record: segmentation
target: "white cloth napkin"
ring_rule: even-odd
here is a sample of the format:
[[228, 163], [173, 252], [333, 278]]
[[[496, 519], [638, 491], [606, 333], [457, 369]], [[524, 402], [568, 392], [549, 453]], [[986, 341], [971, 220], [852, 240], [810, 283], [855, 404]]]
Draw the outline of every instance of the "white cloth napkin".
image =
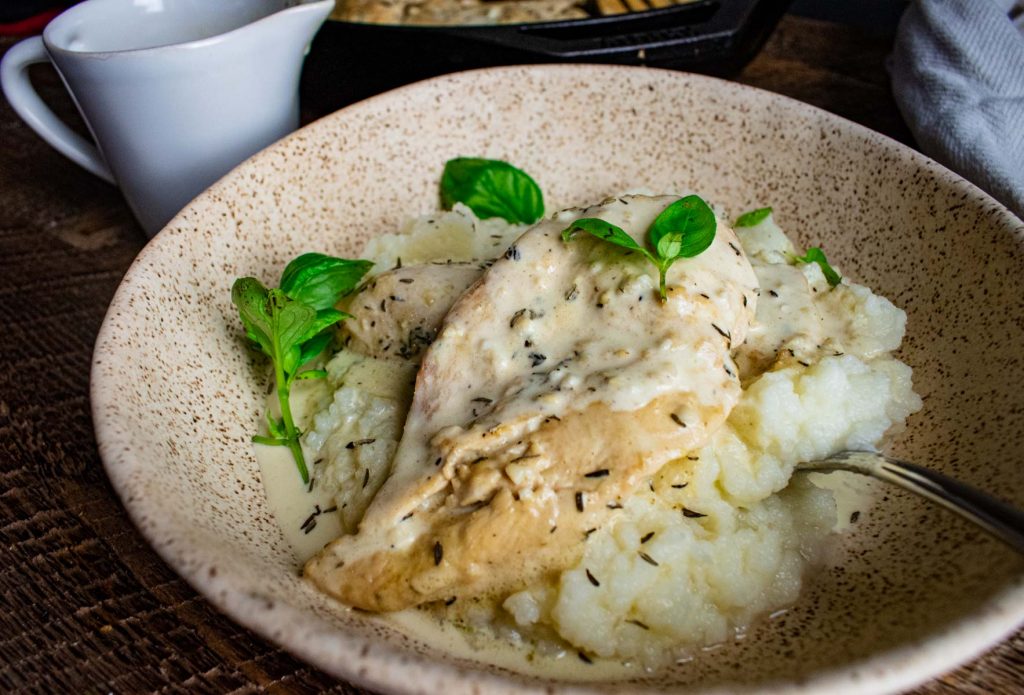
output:
[[1024, 218], [1024, 0], [914, 0], [901, 19], [893, 52], [889, 62], [895, 99], [922, 151], [967, 178]]

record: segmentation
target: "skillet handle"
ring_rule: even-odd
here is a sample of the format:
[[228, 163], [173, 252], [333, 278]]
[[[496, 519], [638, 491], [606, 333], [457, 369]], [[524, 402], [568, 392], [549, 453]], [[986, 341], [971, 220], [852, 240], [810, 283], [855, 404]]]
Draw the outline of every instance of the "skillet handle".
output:
[[710, 59], [728, 52], [737, 44], [756, 37], [755, 46], [768, 34], [791, 0], [699, 0], [695, 2], [661, 9], [589, 19], [498, 27], [462, 27], [460, 33], [475, 40], [545, 57], [553, 61], [596, 60], [643, 64], [647, 59], [663, 60], [666, 55], [678, 60]]

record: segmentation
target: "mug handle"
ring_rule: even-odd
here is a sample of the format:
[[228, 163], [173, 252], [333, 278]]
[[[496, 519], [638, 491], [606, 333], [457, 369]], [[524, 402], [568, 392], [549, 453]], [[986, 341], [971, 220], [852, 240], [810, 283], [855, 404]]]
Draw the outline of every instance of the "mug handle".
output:
[[86, 170], [112, 184], [117, 183], [96, 146], [90, 143], [73, 131], [59, 119], [37, 94], [30, 82], [27, 69], [31, 64], [50, 62], [49, 57], [41, 37], [36, 36], [19, 42], [7, 52], [0, 63], [0, 84], [8, 101], [18, 115], [42, 138], [53, 147]]

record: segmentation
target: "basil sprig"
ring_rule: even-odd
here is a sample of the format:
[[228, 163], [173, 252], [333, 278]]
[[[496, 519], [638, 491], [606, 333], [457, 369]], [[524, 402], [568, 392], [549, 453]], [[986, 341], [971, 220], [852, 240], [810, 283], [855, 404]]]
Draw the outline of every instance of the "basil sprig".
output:
[[500, 217], [513, 224], [531, 224], [543, 217], [544, 207], [542, 192], [536, 182], [523, 171], [504, 161], [475, 158], [457, 158], [447, 161], [442, 174], [440, 189], [441, 204], [444, 209], [451, 209], [455, 203], [464, 203], [481, 219]]
[[771, 207], [764, 207], [749, 211], [739, 216], [734, 223], [734, 227], [738, 228], [743, 227], [751, 227], [760, 223], [774, 211]]
[[341, 296], [352, 290], [374, 263], [364, 260], [349, 260], [333, 257], [318, 253], [308, 253], [298, 257], [288, 264], [283, 273], [280, 282], [280, 288], [289, 298], [306, 304], [317, 310], [333, 307]]
[[279, 420], [267, 415], [269, 436], [255, 435], [252, 440], [258, 443], [289, 447], [303, 482], [309, 483], [309, 475], [299, 440], [301, 433], [294, 423], [289, 397], [293, 382], [299, 379], [322, 378], [327, 374], [321, 370], [299, 371], [314, 360], [330, 343], [332, 336], [331, 328], [351, 315], [332, 308], [342, 296], [352, 291], [373, 264], [367, 261], [335, 258], [321, 254], [310, 253], [298, 257], [288, 264], [281, 278], [279, 288], [266, 288], [256, 277], [237, 278], [232, 287], [232, 302], [237, 308], [247, 336], [272, 361], [281, 416]]
[[689, 195], [671, 204], [660, 213], [647, 230], [647, 239], [654, 253], [640, 245], [620, 227], [598, 218], [585, 218], [575, 221], [560, 234], [566, 243], [578, 232], [582, 231], [609, 243], [632, 250], [638, 251], [655, 265], [659, 272], [659, 291], [662, 302], [667, 298], [666, 275], [669, 268], [677, 259], [695, 257], [706, 250], [714, 241], [717, 225], [714, 213], [704, 200], [696, 195]]
[[794, 260], [801, 263], [817, 263], [822, 271], [830, 286], [834, 287], [840, 284], [842, 278], [830, 265], [823, 251], [818, 247], [810, 247], [804, 256], [796, 256]]

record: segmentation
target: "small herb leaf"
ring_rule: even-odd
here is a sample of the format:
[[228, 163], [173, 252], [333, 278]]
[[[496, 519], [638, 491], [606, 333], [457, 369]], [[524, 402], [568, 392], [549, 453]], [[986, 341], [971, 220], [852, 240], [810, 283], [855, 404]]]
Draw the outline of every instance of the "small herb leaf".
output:
[[829, 264], [823, 251], [818, 247], [810, 247], [803, 257], [796, 257], [796, 261], [803, 263], [817, 263], [821, 269], [830, 286], [834, 287], [840, 284], [842, 278]]
[[280, 439], [284, 437], [285, 435], [283, 423], [271, 416], [269, 410], [266, 416], [268, 431], [273, 438]]
[[248, 277], [236, 280], [232, 289], [232, 300], [240, 312], [240, 317], [246, 332], [247, 337], [259, 346], [262, 351], [270, 357], [273, 353], [273, 347], [271, 335], [273, 331], [269, 316], [269, 311], [267, 307], [269, 300], [268, 290], [257, 279]]
[[704, 200], [695, 195], [689, 195], [671, 204], [662, 211], [650, 226], [648, 234], [651, 245], [655, 248], [662, 259], [690, 258], [698, 255], [707, 249], [714, 241], [717, 225], [714, 213]]
[[303, 303], [317, 310], [332, 308], [341, 297], [355, 289], [361, 279], [372, 266], [373, 262], [362, 260], [348, 260], [317, 253], [307, 253], [296, 258], [287, 265], [281, 277], [280, 288], [289, 298]]
[[734, 223], [734, 227], [751, 227], [760, 223], [772, 213], [772, 207], [764, 207], [749, 211], [739, 216]]
[[544, 211], [543, 197], [539, 187], [531, 177], [521, 170], [504, 161], [475, 158], [458, 158], [447, 161], [442, 175], [440, 189], [441, 204], [444, 209], [451, 209], [455, 203], [464, 203], [481, 219], [500, 217], [511, 223], [531, 224], [542, 218]]
[[575, 221], [560, 233], [563, 241], [569, 241], [577, 232], [582, 231], [609, 243], [625, 248], [639, 251], [649, 256], [648, 252], [643, 248], [627, 233], [620, 227], [604, 220], [597, 218], [583, 218]]
[[332, 332], [326, 330], [306, 341], [302, 346], [298, 364], [298, 369], [315, 359], [330, 343], [333, 337]]

